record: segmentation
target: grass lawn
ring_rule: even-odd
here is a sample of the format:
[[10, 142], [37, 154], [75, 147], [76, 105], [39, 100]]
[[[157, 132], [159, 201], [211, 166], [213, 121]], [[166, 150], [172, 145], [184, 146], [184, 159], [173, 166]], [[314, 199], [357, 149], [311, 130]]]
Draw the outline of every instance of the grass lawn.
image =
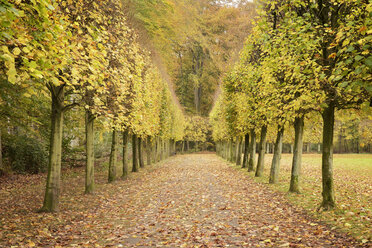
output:
[[[335, 191], [337, 208], [333, 211], [325, 212], [318, 212], [317, 210], [321, 202], [321, 154], [303, 154], [302, 161], [302, 176], [300, 180], [301, 188], [301, 193], [297, 194], [287, 193], [289, 201], [304, 208], [308, 213], [317, 219], [331, 225], [333, 229], [347, 233], [364, 242], [372, 239], [372, 210], [371, 206], [372, 200], [372, 154], [334, 154], [334, 171]], [[283, 192], [288, 192], [291, 170], [292, 154], [283, 154], [280, 169], [280, 179], [278, 184], [274, 185], [268, 184], [272, 157], [272, 153], [265, 156], [265, 163], [264, 176], [261, 178], [255, 178], [256, 181], [264, 183], [273, 190], [277, 190]], [[249, 174], [254, 178], [254, 173]]]

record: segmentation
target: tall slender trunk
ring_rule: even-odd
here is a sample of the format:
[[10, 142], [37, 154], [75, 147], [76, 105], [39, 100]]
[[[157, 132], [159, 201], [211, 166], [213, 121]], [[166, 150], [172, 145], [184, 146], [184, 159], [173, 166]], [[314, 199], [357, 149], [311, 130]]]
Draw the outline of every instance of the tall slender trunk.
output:
[[3, 167], [2, 151], [2, 137], [1, 126], [0, 128], [0, 175], [1, 177], [4, 173], [5, 175], [5, 169]]
[[261, 129], [260, 139], [259, 148], [259, 154], [258, 158], [256, 171], [255, 175], [256, 177], [260, 177], [263, 175], [264, 165], [265, 150], [266, 144], [267, 127], [265, 124]]
[[63, 123], [63, 115], [64, 91], [64, 86], [60, 86], [58, 87], [54, 87], [54, 91], [52, 93], [51, 127], [50, 140], [49, 156], [48, 171], [45, 194], [43, 205], [39, 212], [55, 212], [59, 210], [59, 201], [60, 187], [61, 169], [62, 147]]
[[138, 153], [139, 157], [138, 155], [139, 160], [140, 168], [144, 168], [145, 167], [143, 155], [143, 140], [140, 136], [138, 139]]
[[293, 154], [294, 150], [293, 144], [290, 144], [290, 153]]
[[157, 160], [158, 162], [162, 160], [162, 144], [161, 139], [162, 138], [158, 137], [157, 144]]
[[152, 144], [152, 156], [153, 158], [152, 160], [155, 164], [157, 161], [157, 137], [154, 137]]
[[162, 154], [162, 160], [166, 159], [166, 143], [164, 139], [161, 139], [161, 144], [162, 150], [161, 148]]
[[300, 176], [301, 170], [301, 162], [303, 147], [303, 141], [304, 121], [304, 117], [296, 117], [294, 123], [295, 135], [294, 150], [292, 164], [290, 187], [289, 191], [298, 193], [300, 192], [299, 183]]
[[319, 147], [317, 149], [319, 154], [321, 151], [321, 144], [319, 142], [317, 147]]
[[311, 151], [311, 144], [309, 141], [307, 144], [307, 153], [310, 153]]
[[237, 150], [236, 152], [237, 146], [238, 138], [237, 136], [234, 142], [234, 139], [232, 139], [232, 156], [231, 161], [232, 163], [236, 163], [237, 155]]
[[234, 146], [233, 143], [234, 143], [232, 138], [231, 137], [230, 142], [229, 153], [230, 151], [229, 161], [232, 162], [234, 161], [234, 148], [233, 150]]
[[247, 168], [248, 166], [248, 162], [249, 146], [249, 133], [245, 134], [244, 151], [243, 159], [242, 168]]
[[86, 171], [85, 188], [85, 192], [86, 194], [93, 193], [94, 191], [95, 186], [94, 181], [94, 121], [95, 117], [93, 116], [89, 110], [87, 110], [86, 113], [85, 123], [86, 133]]
[[147, 165], [151, 165], [151, 137], [149, 136], [147, 136], [146, 146], [147, 158]]
[[322, 164], [322, 190], [323, 188], [322, 195], [323, 199], [321, 205], [322, 208], [326, 210], [333, 209], [335, 206], [334, 183], [333, 182], [333, 144], [334, 122], [334, 115], [335, 107], [332, 101], [324, 111], [322, 115], [323, 119], [323, 141]]
[[184, 153], [185, 147], [185, 141], [182, 141], [182, 146], [181, 153]]
[[117, 177], [117, 165], [118, 147], [118, 131], [114, 129], [113, 128], [112, 137], [112, 143], [110, 156], [109, 163], [109, 170], [108, 181], [109, 183], [115, 181]]
[[127, 128], [124, 132], [123, 130], [123, 158], [122, 162], [123, 168], [122, 178], [125, 179], [126, 179], [129, 173], [128, 162], [128, 132]]
[[227, 142], [226, 140], [226, 160], [229, 161], [230, 161], [230, 157], [231, 153], [230, 151], [231, 145], [231, 141], [230, 138]]
[[241, 153], [242, 155], [241, 148], [242, 139], [241, 137], [237, 137], [236, 142], [237, 143], [236, 150], [236, 165], [239, 165], [237, 166], [241, 165]]
[[280, 163], [282, 151], [282, 147], [283, 139], [284, 128], [280, 126], [278, 128], [277, 136], [274, 147], [274, 153], [272, 161], [269, 183], [273, 184], [278, 182], [279, 173], [280, 167]]
[[137, 136], [137, 135], [133, 133], [132, 136], [132, 164], [133, 164], [132, 168], [132, 172], [138, 172], [139, 168], [138, 167], [138, 156], [137, 158], [138, 153], [137, 148], [138, 150], [137, 139], [138, 141]]
[[250, 132], [251, 136], [251, 140], [249, 146], [249, 154], [248, 171], [250, 172], [255, 170], [254, 165], [255, 167], [256, 160], [255, 162], [256, 152], [256, 136], [254, 128], [253, 130], [252, 128]]

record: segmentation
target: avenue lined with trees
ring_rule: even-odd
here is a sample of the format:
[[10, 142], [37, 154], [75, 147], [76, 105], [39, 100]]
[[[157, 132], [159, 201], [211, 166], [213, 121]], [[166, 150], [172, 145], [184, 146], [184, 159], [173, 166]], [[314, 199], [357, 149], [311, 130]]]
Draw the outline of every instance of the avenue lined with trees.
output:
[[[190, 0], [1, 0], [0, 8], [0, 210], [0, 247], [87, 246], [105, 247], [168, 246], [189, 247], [240, 246], [257, 245], [261, 247], [333, 246], [368, 247], [371, 243], [371, 218], [370, 191], [372, 140], [372, 3], [364, 0], [306, 1]], [[300, 232], [294, 222], [297, 217], [301, 226]]]

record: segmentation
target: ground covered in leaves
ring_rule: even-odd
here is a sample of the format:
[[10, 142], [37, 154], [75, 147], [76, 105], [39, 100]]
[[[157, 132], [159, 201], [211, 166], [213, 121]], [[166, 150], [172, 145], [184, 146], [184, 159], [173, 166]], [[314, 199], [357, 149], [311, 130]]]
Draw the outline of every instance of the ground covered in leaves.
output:
[[[321, 197], [322, 186], [321, 177], [321, 154], [303, 154], [302, 159], [302, 173], [300, 181], [301, 194], [286, 194], [287, 198], [292, 203], [306, 210], [307, 214], [332, 226], [331, 228], [353, 236], [362, 242], [366, 243], [372, 240], [372, 154], [334, 154], [334, 175], [335, 193], [337, 208], [333, 211], [323, 212], [317, 210], [322, 200]], [[272, 158], [272, 154], [265, 155], [265, 163], [264, 176], [260, 178], [254, 178], [254, 173], [249, 173], [254, 180], [265, 184], [275, 191], [279, 191], [284, 193], [288, 193], [290, 179], [292, 159], [292, 154], [282, 154], [280, 175], [278, 184], [274, 185], [267, 184], [269, 180], [270, 169]]]
[[126, 180], [120, 180], [111, 184], [106, 184], [106, 175], [103, 171], [97, 173], [97, 192], [92, 195], [84, 195], [84, 175], [82, 170], [67, 171], [63, 179], [63, 187], [61, 201], [61, 212], [56, 214], [41, 214], [35, 212], [41, 205], [45, 180], [45, 175], [21, 176], [0, 183], [0, 247], [158, 247], [342, 247], [368, 247], [369, 243], [363, 243], [343, 234], [336, 232], [329, 227], [310, 218], [301, 209], [290, 204], [284, 194], [273, 190], [259, 183], [213, 154], [177, 155], [132, 175]]

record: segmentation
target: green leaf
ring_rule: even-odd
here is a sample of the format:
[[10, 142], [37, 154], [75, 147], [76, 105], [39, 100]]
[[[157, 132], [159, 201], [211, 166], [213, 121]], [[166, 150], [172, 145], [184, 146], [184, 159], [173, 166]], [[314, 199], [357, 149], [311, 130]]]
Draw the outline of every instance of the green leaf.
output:
[[369, 67], [371, 68], [372, 66], [372, 56], [370, 56], [365, 60], [365, 64]]
[[344, 88], [348, 85], [348, 81], [344, 81], [340, 86], [340, 87]]
[[359, 61], [364, 58], [363, 57], [363, 56], [358, 55], [355, 57], [355, 61]]

